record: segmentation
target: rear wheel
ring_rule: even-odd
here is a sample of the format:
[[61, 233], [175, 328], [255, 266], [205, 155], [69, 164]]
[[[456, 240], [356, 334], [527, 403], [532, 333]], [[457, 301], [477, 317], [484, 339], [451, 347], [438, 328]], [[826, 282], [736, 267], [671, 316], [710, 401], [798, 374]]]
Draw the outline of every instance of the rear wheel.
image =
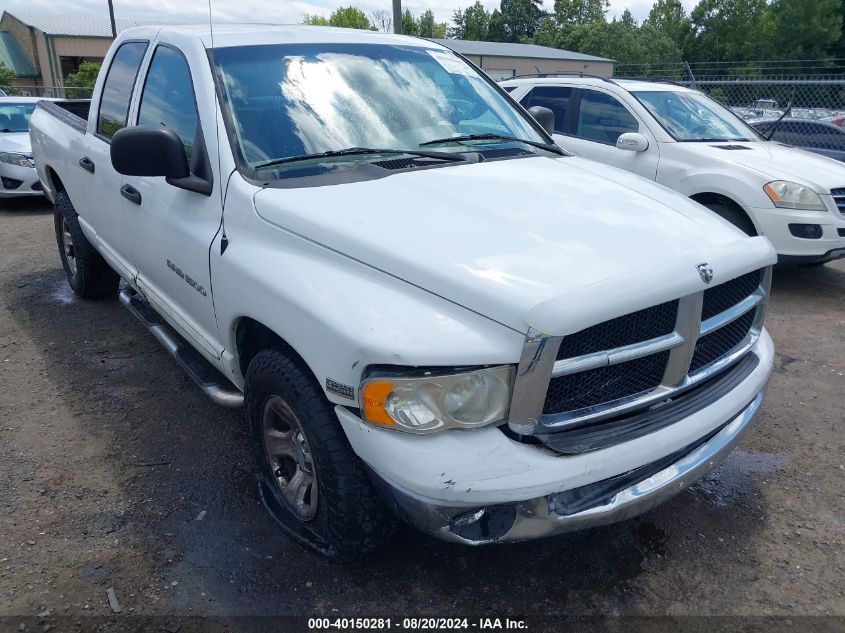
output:
[[715, 202], [705, 203], [706, 207], [750, 236], [755, 236], [758, 234], [753, 223], [747, 215], [742, 211], [732, 206], [722, 203]]
[[245, 378], [245, 412], [253, 437], [262, 500], [272, 516], [287, 533], [302, 545], [316, 550], [333, 562], [344, 562], [367, 556], [390, 537], [396, 522], [395, 516], [378, 495], [361, 461], [353, 451], [330, 403], [308, 370], [281, 350], [271, 348], [258, 353], [249, 364]]
[[61, 261], [69, 284], [77, 295], [86, 299], [95, 299], [111, 297], [117, 293], [119, 282], [119, 276], [105, 261], [89, 242], [82, 231], [77, 214], [66, 192], [59, 192], [56, 197], [54, 214], [55, 230]]

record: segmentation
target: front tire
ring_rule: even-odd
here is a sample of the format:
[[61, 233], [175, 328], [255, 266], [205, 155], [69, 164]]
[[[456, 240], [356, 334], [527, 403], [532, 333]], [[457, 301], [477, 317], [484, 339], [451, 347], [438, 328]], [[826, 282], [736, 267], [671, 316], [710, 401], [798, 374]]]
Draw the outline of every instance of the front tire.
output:
[[117, 292], [119, 284], [119, 276], [93, 247], [85, 236], [79, 223], [78, 216], [66, 192], [59, 192], [56, 197], [54, 215], [56, 237], [61, 260], [68, 282], [75, 294], [84, 299], [99, 299], [113, 297]]
[[252, 433], [262, 499], [271, 515], [287, 533], [302, 545], [318, 551], [333, 562], [345, 562], [366, 556], [385, 542], [392, 533], [396, 522], [395, 516], [378, 495], [366, 472], [363, 464], [353, 451], [338, 421], [333, 407], [306, 368], [279, 350], [271, 348], [260, 352], [250, 362], [245, 378], [245, 414]]
[[703, 205], [750, 236], [754, 236], [758, 235], [753, 223], [745, 213], [729, 205], [713, 202]]

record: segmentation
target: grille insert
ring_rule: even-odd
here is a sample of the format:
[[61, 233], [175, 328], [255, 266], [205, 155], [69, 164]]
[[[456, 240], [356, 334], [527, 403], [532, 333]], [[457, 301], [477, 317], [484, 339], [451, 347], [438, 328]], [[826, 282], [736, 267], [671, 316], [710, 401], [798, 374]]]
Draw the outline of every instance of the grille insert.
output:
[[831, 190], [831, 194], [838, 209], [841, 213], [845, 214], [845, 188], [840, 188]]
[[673, 333], [676, 324], [678, 299], [606, 321], [563, 338], [557, 356], [557, 361], [599, 351], [604, 351]]
[[698, 339], [689, 371], [693, 373], [726, 355], [735, 347], [740, 344], [750, 331], [757, 310], [756, 308], [720, 329]]
[[702, 320], [706, 320], [729, 309], [749, 296], [757, 289], [760, 283], [761, 271], [757, 270], [734, 279], [705, 290], [703, 298]]
[[631, 361], [558, 377], [551, 379], [542, 413], [551, 414], [572, 411], [603, 404], [652, 390], [660, 385], [668, 362], [670, 351], [663, 352]]

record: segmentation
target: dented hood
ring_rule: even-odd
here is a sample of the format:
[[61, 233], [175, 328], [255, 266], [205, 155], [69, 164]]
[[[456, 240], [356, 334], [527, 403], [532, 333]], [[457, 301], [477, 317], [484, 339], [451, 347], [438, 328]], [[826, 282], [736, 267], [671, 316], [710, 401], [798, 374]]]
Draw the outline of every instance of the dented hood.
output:
[[255, 195], [256, 211], [265, 220], [522, 332], [531, 327], [550, 334], [568, 334], [594, 323], [704, 288], [696, 266], [707, 261], [716, 271], [713, 283], [774, 262], [775, 254], [766, 238], [749, 238], [699, 205], [667, 189], [631, 174], [583, 159], [535, 157], [407, 171], [370, 181], [306, 188], [264, 188]]

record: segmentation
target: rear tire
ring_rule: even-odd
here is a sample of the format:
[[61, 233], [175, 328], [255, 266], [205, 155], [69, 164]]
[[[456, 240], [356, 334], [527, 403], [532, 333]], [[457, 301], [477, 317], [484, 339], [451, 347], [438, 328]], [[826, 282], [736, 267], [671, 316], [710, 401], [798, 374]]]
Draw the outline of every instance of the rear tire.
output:
[[93, 247], [85, 236], [79, 223], [78, 216], [66, 192], [59, 192], [56, 197], [54, 215], [56, 236], [61, 260], [68, 282], [75, 294], [84, 299], [99, 299], [112, 297], [118, 292], [119, 276]]
[[754, 236], [758, 235], [753, 223], [745, 213], [729, 205], [715, 202], [711, 202], [704, 205], [709, 209], [741, 230], [750, 236]]
[[378, 495], [366, 472], [363, 462], [354, 453], [330, 403], [308, 370], [280, 350], [271, 348], [259, 352], [250, 363], [245, 376], [245, 414], [252, 433], [262, 500], [270, 513], [283, 530], [302, 545], [319, 552], [332, 562], [341, 563], [364, 557], [382, 545], [392, 535], [396, 522], [395, 516]]

